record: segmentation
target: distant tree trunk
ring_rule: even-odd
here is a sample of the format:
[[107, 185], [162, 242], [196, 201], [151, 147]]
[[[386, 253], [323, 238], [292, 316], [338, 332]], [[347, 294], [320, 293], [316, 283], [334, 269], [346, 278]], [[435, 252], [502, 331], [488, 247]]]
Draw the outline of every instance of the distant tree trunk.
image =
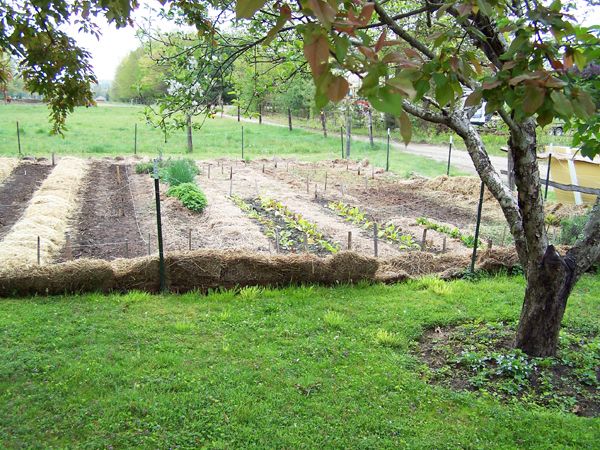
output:
[[324, 137], [328, 137], [327, 136], [326, 117], [324, 111], [321, 111], [320, 116], [321, 114], [321, 120]]
[[372, 111], [369, 107], [368, 112], [368, 116], [369, 136], [369, 141], [371, 146], [374, 146], [373, 133], [373, 124]]
[[259, 124], [262, 124], [262, 103], [260, 103], [258, 104]]
[[288, 108], [288, 123], [289, 131], [292, 131], [292, 119], [291, 110], [292, 109]]
[[187, 152], [192, 154], [193, 150], [193, 146], [192, 125], [192, 119], [191, 115], [187, 115]]

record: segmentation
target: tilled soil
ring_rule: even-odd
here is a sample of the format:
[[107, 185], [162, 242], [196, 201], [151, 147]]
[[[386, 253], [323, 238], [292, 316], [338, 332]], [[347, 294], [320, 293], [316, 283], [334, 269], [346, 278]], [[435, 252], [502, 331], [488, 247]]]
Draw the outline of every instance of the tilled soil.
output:
[[[419, 206], [430, 205], [424, 198], [420, 198], [418, 192], [399, 191], [414, 201], [403, 200], [395, 204], [388, 194], [389, 188], [394, 179], [380, 169], [374, 171], [375, 175], [373, 180], [373, 169], [361, 167], [361, 173], [368, 176], [367, 185], [365, 189], [364, 176], [359, 177], [351, 171], [358, 173], [359, 165], [351, 166], [347, 172], [345, 162], [342, 166], [333, 162], [323, 163], [280, 162], [277, 167], [271, 162], [258, 161], [253, 165], [264, 175], [284, 183], [289, 187], [303, 193], [307, 192], [306, 183], [307, 175], [309, 180], [309, 198], [317, 188], [318, 202], [329, 214], [336, 215], [326, 207], [328, 201], [342, 201], [352, 206], [357, 206], [371, 218], [381, 224], [392, 222], [406, 233], [413, 235], [417, 242], [421, 242], [424, 228], [417, 224], [415, 218], [423, 216], [432, 217], [419, 211]], [[464, 253], [470, 251], [457, 240], [452, 239], [439, 232], [428, 230], [426, 237], [428, 248], [434, 251], [441, 251], [446, 237], [446, 251], [454, 253]], [[457, 226], [455, 221], [447, 220], [452, 217], [448, 212], [455, 211], [456, 207], [444, 205], [430, 210], [436, 212], [437, 221]], [[371, 235], [359, 228], [362, 236], [368, 239]], [[325, 192], [325, 177], [324, 170], [327, 170], [327, 189]], [[456, 216], [464, 219], [467, 213]], [[356, 186], [359, 181], [363, 186]], [[413, 198], [419, 198], [416, 203]]]
[[[208, 205], [202, 213], [195, 213], [182, 206], [179, 200], [165, 195], [168, 188], [165, 184], [160, 184], [161, 210], [164, 246], [166, 251], [188, 250], [191, 236], [191, 249], [242, 249], [255, 252], [269, 252], [269, 241], [261, 232], [258, 226], [243, 214], [220, 190], [216, 190], [212, 184], [204, 182], [205, 174], [197, 176], [196, 180], [206, 195]], [[153, 178], [145, 174], [131, 174], [131, 182], [136, 210], [143, 236], [151, 242], [150, 249], [152, 253], [156, 251], [157, 232], [155, 199]]]
[[[94, 161], [87, 176], [80, 194], [81, 207], [71, 228], [71, 252], [73, 258], [93, 258], [111, 260], [110, 259], [143, 256], [146, 252], [146, 243], [141, 237], [139, 232], [130, 189], [129, 168], [124, 164], [117, 164], [106, 161]], [[68, 246], [63, 251], [62, 259], [70, 258]]]
[[11, 174], [0, 186], [0, 238], [4, 237], [10, 230], [13, 225], [17, 222], [27, 207], [29, 201], [35, 192], [52, 170], [52, 166], [45, 164], [36, 164], [23, 162], [13, 169]]
[[[281, 202], [295, 213], [300, 213], [307, 220], [316, 224], [322, 232], [328, 235], [344, 249], [347, 245], [348, 232], [352, 231], [352, 249], [360, 254], [373, 255], [374, 251], [373, 237], [365, 235], [364, 230], [345, 221], [332, 212], [315, 202], [313, 194], [297, 188], [270, 176], [267, 171], [263, 174], [260, 164], [246, 164], [238, 162], [225, 162], [227, 168], [223, 176], [218, 168], [212, 171], [218, 173], [208, 180], [205, 176], [202, 181], [202, 189], [209, 185], [224, 195], [228, 194], [229, 188], [228, 170], [230, 164], [233, 164], [233, 193], [243, 198], [262, 196], [271, 198]], [[384, 242], [379, 242], [378, 251], [378, 256], [391, 256], [399, 254], [402, 250]], [[278, 170], [285, 171], [285, 165], [280, 165]]]

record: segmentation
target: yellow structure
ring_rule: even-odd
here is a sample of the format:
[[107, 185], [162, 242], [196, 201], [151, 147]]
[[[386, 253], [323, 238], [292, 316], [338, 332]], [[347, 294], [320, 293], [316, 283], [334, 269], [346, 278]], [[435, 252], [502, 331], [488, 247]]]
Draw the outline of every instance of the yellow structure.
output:
[[[556, 182], [563, 184], [600, 189], [600, 156], [596, 156], [592, 161], [588, 158], [581, 156], [576, 148], [553, 146], [545, 146], [545, 154], [540, 154], [539, 158], [544, 159], [548, 159], [549, 155], [552, 155], [550, 175], [550, 180]], [[593, 204], [596, 200], [596, 196], [577, 192], [566, 191], [554, 188], [558, 202], [568, 204]]]

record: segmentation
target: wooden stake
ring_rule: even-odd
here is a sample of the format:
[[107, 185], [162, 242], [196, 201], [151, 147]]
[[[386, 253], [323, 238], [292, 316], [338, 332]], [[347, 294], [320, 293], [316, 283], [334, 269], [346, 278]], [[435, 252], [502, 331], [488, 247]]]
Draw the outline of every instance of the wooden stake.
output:
[[292, 131], [292, 121], [291, 110], [292, 109], [288, 108], [288, 121], [289, 131]]
[[304, 251], [308, 253], [308, 238], [307, 233], [304, 233], [303, 239], [304, 241]]
[[52, 166], [55, 166], [55, 154], [53, 151], [51, 157], [52, 162]]
[[125, 257], [128, 258], [129, 258], [129, 244], [128, 239], [125, 239]]
[[208, 164], [207, 172], [207, 176], [209, 180], [211, 177], [211, 164]]
[[265, 171], [265, 166], [263, 163], [262, 168], [262, 172], [264, 175]]
[[37, 239], [37, 264], [40, 265], [41, 265], [41, 243], [40, 236], [38, 236]]
[[423, 231], [423, 233], [421, 245], [421, 250], [425, 252], [426, 246], [427, 228], [426, 227]]
[[121, 178], [120, 167], [118, 164], [116, 167], [116, 172], [117, 184], [121, 185]]
[[188, 250], [191, 251], [192, 249], [192, 230], [190, 227], [188, 230]]
[[348, 231], [347, 246], [347, 250], [350, 251], [352, 247], [352, 231]]
[[328, 176], [326, 171], [325, 174], [325, 178], [324, 187], [324, 191], [328, 190], [327, 189], [327, 180]]
[[493, 242], [491, 238], [489, 238], [487, 242], [488, 247], [488, 251], [491, 251], [492, 249]]
[[314, 197], [316, 201], [318, 197], [318, 195], [317, 185], [315, 182]]
[[445, 253], [446, 252], [447, 244], [447, 238], [445, 235], [443, 238], [442, 249], [442, 253]]
[[73, 258], [72, 252], [71, 241], [70, 233], [68, 232], [67, 231], [65, 238], [66, 238], [65, 247], [65, 259], [68, 260], [72, 260]]
[[309, 192], [309, 175], [307, 175], [306, 180], [306, 191], [308, 195]]

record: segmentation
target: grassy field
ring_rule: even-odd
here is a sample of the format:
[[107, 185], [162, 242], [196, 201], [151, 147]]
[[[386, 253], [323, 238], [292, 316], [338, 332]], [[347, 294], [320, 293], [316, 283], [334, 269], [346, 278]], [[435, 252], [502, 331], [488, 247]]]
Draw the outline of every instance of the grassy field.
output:
[[[452, 135], [454, 148], [465, 150], [466, 148], [463, 141], [457, 134], [447, 131], [435, 132], [437, 131], [426, 132], [417, 126], [413, 126], [412, 142], [444, 146], [448, 146], [450, 135]], [[506, 153], [501, 150], [501, 147], [506, 147], [508, 138], [508, 130], [501, 131], [494, 128], [490, 128], [486, 126], [482, 130], [482, 139], [489, 154], [497, 156], [506, 156]], [[538, 128], [537, 139], [538, 147], [541, 147], [552, 144], [562, 146], [571, 146], [572, 137], [567, 135], [557, 136], [551, 135], [549, 127], [543, 130]], [[321, 130], [322, 125], [319, 117], [308, 119], [304, 118], [293, 118], [293, 122], [296, 126], [310, 128], [317, 130]], [[265, 120], [273, 122], [287, 125], [288, 121], [287, 115], [277, 114], [265, 116]], [[368, 129], [365, 127], [355, 127], [351, 131], [356, 135], [368, 136]], [[386, 139], [386, 130], [379, 128], [374, 128], [374, 136], [382, 139]], [[393, 138], [397, 143], [401, 142], [398, 129], [394, 133]], [[228, 111], [232, 115], [236, 114], [236, 109], [229, 106]], [[329, 132], [339, 133], [339, 124], [337, 129]]]
[[[500, 403], [493, 399], [427, 385], [419, 376], [422, 364], [412, 352], [424, 328], [475, 320], [517, 320], [524, 287], [523, 279], [500, 277], [475, 282], [454, 281], [444, 293], [437, 293], [416, 282], [392, 286], [383, 285], [333, 288], [307, 287], [260, 291], [249, 287], [237, 294], [229, 291], [202, 296], [196, 294], [157, 296], [141, 294], [0, 300], [0, 349], [4, 355], [0, 364], [0, 442], [2, 447], [171, 448], [316, 448], [593, 448], [600, 438], [600, 419], [586, 419], [552, 410]], [[565, 324], [572, 329], [599, 332], [598, 276], [586, 276], [576, 287], [567, 309]], [[381, 339], [381, 330], [388, 332], [388, 339]]]
[[[22, 152], [27, 155], [48, 156], [54, 151], [57, 155], [105, 156], [132, 155], [134, 150], [134, 125], [138, 123], [138, 154], [157, 155], [160, 151], [165, 155], [184, 154], [187, 148], [187, 139], [184, 131], [178, 131], [167, 137], [167, 144], [161, 131], [145, 125], [141, 107], [106, 105], [94, 108], [78, 108], [68, 120], [68, 130], [64, 137], [49, 135], [48, 112], [44, 105], [0, 105], [0, 155], [18, 155], [18, 146], [16, 132], [16, 121], [20, 124]], [[230, 119], [207, 119], [201, 130], [194, 131], [194, 157], [200, 159], [223, 157], [241, 157], [241, 126], [244, 125], [245, 157], [252, 159], [267, 157], [292, 157], [313, 161], [338, 158], [342, 155], [339, 137], [324, 138], [317, 134], [300, 130], [289, 131], [285, 128], [247, 123], [240, 124]], [[392, 150], [390, 161], [391, 170], [402, 175], [408, 175], [412, 172], [427, 176], [445, 175], [445, 164]], [[385, 166], [386, 151], [384, 145], [378, 145], [372, 148], [366, 143], [354, 142], [352, 148], [352, 159], [367, 158], [379, 167]], [[461, 174], [457, 170], [450, 174]]]

